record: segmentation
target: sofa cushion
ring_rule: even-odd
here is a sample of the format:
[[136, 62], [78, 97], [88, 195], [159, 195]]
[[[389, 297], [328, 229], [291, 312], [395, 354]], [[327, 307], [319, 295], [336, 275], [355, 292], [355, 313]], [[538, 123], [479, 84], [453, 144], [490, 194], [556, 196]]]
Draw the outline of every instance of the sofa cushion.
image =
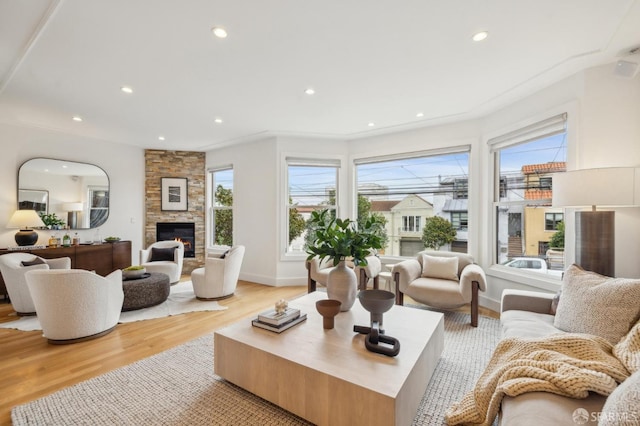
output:
[[151, 251], [151, 255], [150, 262], [163, 261], [174, 261], [174, 254], [177, 247], [161, 248], [152, 247]]
[[640, 370], [628, 378], [615, 389], [607, 399], [599, 416], [599, 425], [604, 426], [630, 426], [640, 424]]
[[527, 426], [554, 425], [597, 425], [598, 415], [606, 401], [606, 397], [591, 392], [586, 399], [575, 399], [544, 392], [531, 392], [514, 397], [507, 396], [503, 399], [500, 420], [501, 425]]
[[566, 271], [563, 279], [562, 292], [557, 309], [554, 323], [555, 327], [568, 332], [593, 334], [604, 338], [613, 344], [617, 343], [631, 328], [637, 321], [640, 316], [640, 280], [636, 279], [613, 278], [586, 271], [575, 265], [571, 265]]
[[422, 276], [428, 278], [436, 278], [450, 280], [458, 280], [458, 257], [439, 257], [422, 254]]
[[552, 334], [562, 332], [553, 326], [554, 318], [552, 315], [519, 310], [509, 310], [502, 313], [500, 319], [502, 326], [502, 338], [512, 337], [533, 338], [544, 337]]

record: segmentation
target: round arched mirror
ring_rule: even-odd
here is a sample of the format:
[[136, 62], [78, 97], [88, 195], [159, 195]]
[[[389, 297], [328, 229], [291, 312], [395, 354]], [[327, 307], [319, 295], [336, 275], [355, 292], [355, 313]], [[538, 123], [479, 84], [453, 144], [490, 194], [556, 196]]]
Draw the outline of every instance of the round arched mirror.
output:
[[38, 212], [47, 226], [53, 229], [61, 229], [67, 226], [73, 229], [86, 229], [99, 227], [107, 220], [109, 213], [109, 179], [105, 171], [96, 165], [71, 161], [42, 158], [34, 158], [23, 163], [18, 171], [18, 209], [32, 209]]

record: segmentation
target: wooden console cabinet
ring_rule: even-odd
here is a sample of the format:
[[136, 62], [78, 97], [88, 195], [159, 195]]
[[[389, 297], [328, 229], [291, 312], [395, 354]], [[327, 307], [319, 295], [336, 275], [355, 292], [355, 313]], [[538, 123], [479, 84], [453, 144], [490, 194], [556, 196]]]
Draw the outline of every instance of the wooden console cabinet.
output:
[[[11, 253], [25, 252], [49, 259], [53, 258], [68, 257], [71, 259], [71, 269], [79, 269], [94, 270], [100, 275], [105, 276], [117, 269], [121, 269], [131, 266], [131, 241], [121, 241], [114, 243], [107, 243], [91, 245], [84, 245], [65, 247], [39, 249], [24, 251], [10, 251], [6, 249], [0, 249], [0, 255]], [[0, 294], [6, 295], [6, 290], [3, 278], [0, 275]]]

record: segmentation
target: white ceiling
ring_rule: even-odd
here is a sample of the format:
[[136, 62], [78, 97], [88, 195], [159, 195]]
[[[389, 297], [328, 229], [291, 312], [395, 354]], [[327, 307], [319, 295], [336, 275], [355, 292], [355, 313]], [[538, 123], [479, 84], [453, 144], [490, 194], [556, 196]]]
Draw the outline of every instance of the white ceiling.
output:
[[[587, 67], [614, 62], [640, 43], [640, 0], [323, 0], [92, 0], [0, 0], [0, 122], [48, 129], [84, 136], [91, 140], [108, 140], [149, 148], [203, 150], [275, 134], [300, 135], [354, 139], [368, 135], [478, 117]], [[223, 26], [230, 35], [224, 40], [211, 35], [212, 26]], [[488, 30], [489, 36], [484, 42], [473, 42], [470, 37], [479, 30]], [[124, 85], [133, 87], [134, 94], [126, 95], [119, 90]], [[317, 94], [308, 97], [303, 91], [312, 86]], [[84, 118], [80, 124], [71, 120], [73, 114]], [[222, 124], [213, 123], [216, 116], [224, 119]], [[640, 54], [628, 57], [640, 63]]]

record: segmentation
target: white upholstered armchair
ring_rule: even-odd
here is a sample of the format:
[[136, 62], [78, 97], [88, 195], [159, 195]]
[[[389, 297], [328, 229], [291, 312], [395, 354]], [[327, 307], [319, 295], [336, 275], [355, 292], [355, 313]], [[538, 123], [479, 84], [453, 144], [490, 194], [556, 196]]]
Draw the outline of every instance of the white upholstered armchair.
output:
[[226, 298], [232, 296], [236, 288], [245, 251], [245, 247], [241, 245], [237, 245], [220, 255], [209, 255], [205, 260], [205, 266], [194, 270], [191, 274], [191, 278], [195, 294], [198, 299], [205, 300], [213, 300]]
[[71, 269], [71, 259], [67, 257], [51, 259], [44, 259], [29, 253], [10, 253], [0, 256], [0, 271], [4, 279], [8, 294], [13, 307], [19, 316], [30, 315], [35, 315], [36, 311], [25, 277], [25, 273], [32, 270], [67, 269]]
[[469, 302], [471, 306], [471, 325], [477, 328], [478, 318], [478, 291], [486, 291], [486, 278], [484, 272], [480, 266], [474, 263], [473, 257], [463, 253], [432, 251], [422, 251], [413, 259], [403, 261], [393, 266], [392, 275], [396, 285], [396, 303], [402, 305], [404, 301], [403, 295], [407, 295], [416, 301], [432, 307], [443, 309], [451, 309], [461, 307]]
[[59, 344], [73, 343], [101, 336], [108, 333], [114, 329], [118, 322], [124, 298], [122, 283], [122, 270], [117, 270], [105, 277], [86, 270], [71, 269], [73, 270], [42, 270], [30, 271], [25, 275], [36, 309], [39, 320], [42, 326], [44, 336], [50, 343]]
[[161, 241], [153, 243], [146, 249], [140, 250], [140, 265], [145, 267], [147, 272], [165, 273], [169, 276], [171, 284], [179, 282], [182, 273], [184, 253], [184, 246], [183, 242], [171, 240], [172, 241]]

